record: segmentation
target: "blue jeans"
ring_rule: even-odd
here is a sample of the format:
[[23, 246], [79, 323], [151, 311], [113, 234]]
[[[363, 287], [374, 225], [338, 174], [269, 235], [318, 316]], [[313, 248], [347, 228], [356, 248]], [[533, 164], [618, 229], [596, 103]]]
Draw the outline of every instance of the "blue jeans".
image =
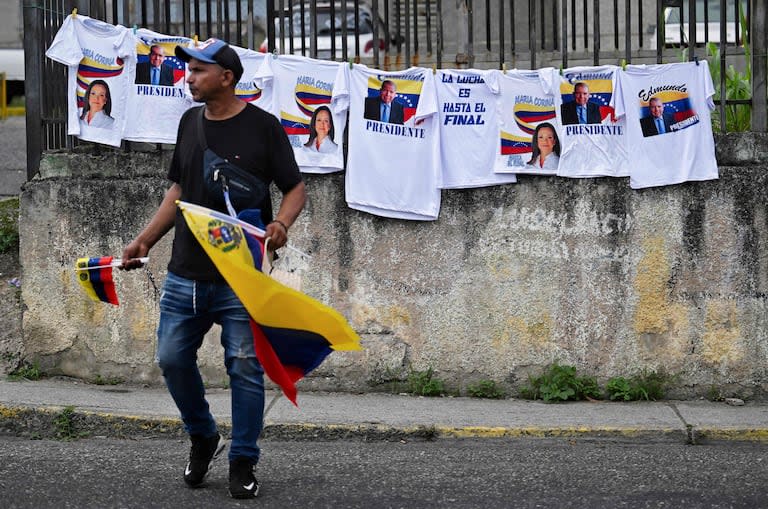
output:
[[160, 301], [157, 359], [167, 386], [181, 414], [187, 433], [209, 437], [217, 433], [217, 427], [205, 397], [205, 389], [197, 364], [197, 353], [205, 335], [215, 322], [222, 326], [221, 342], [225, 352], [225, 365], [230, 378], [232, 421], [232, 438], [229, 454], [230, 461], [236, 457], [247, 457], [254, 465], [259, 461], [260, 451], [257, 441], [263, 427], [264, 395], [263, 370], [255, 355], [252, 332], [249, 323], [249, 315], [238, 298], [227, 284], [186, 279], [169, 272], [165, 281]]

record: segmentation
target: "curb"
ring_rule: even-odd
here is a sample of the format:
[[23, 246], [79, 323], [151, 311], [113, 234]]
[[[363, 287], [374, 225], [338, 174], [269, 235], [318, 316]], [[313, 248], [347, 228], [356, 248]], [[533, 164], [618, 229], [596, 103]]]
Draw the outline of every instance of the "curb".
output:
[[696, 428], [694, 431], [694, 443], [699, 443], [711, 441], [737, 441], [756, 442], [768, 444], [768, 428], [719, 428], [707, 427], [705, 428]]
[[0, 433], [36, 439], [54, 439], [65, 440], [97, 436], [106, 436], [116, 438], [148, 438], [160, 436], [169, 437], [186, 437], [181, 420], [177, 418], [151, 418], [136, 416], [126, 416], [80, 410], [71, 406], [61, 407], [40, 407], [8, 406], [0, 404]]
[[[534, 426], [516, 427], [493, 427], [473, 426], [459, 427], [418, 425], [402, 427], [370, 424], [360, 425], [353, 424], [273, 423], [266, 421], [262, 439], [293, 440], [345, 440], [392, 441], [476, 438], [540, 438], [645, 440], [681, 442], [693, 445], [716, 441], [731, 441], [768, 443], [768, 428], [719, 428], [711, 427], [686, 429], [595, 426], [559, 427]], [[171, 418], [121, 415], [77, 409], [73, 407], [41, 407], [9, 406], [0, 404], [0, 433], [35, 439], [69, 440], [90, 437], [106, 437], [124, 439], [170, 438], [187, 438], [180, 418]], [[228, 421], [219, 425], [222, 434], [229, 435], [232, 427]]]

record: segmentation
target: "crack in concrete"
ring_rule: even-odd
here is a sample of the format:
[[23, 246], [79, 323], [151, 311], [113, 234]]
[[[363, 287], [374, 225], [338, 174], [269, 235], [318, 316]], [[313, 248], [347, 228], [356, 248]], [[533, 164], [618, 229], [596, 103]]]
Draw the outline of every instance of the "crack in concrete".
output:
[[686, 433], [686, 445], [696, 445], [695, 429], [693, 425], [687, 422], [675, 404], [671, 403], [666, 404], [674, 413], [685, 427]]

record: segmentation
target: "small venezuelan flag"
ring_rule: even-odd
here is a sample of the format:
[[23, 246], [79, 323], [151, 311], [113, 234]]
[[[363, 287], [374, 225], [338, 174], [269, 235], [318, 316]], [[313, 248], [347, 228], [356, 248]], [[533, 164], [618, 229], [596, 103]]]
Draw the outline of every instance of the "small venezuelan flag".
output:
[[112, 265], [113, 257], [107, 256], [104, 257], [79, 258], [76, 263], [76, 269], [78, 280], [81, 285], [92, 299], [97, 302], [106, 302], [118, 306], [119, 304], [112, 275], [113, 270]]

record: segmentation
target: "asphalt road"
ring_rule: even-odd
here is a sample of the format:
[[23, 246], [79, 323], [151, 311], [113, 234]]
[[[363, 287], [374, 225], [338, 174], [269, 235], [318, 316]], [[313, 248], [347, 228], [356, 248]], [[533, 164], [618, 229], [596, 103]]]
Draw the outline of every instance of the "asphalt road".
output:
[[0, 198], [7, 196], [17, 196], [20, 192], [20, 188], [26, 179], [26, 140], [25, 117], [19, 116], [0, 120]]
[[263, 458], [256, 474], [263, 484], [258, 500], [234, 501], [226, 495], [226, 461], [215, 464], [206, 489], [189, 490], [180, 478], [187, 453], [187, 441], [176, 439], [123, 440], [92, 438], [68, 442], [33, 440], [0, 436], [0, 506], [7, 508], [147, 508], [161, 507], [358, 508], [494, 508], [498, 507], [617, 508], [758, 508], [768, 506], [768, 446], [750, 443], [729, 442], [692, 446], [663, 442], [600, 440], [528, 439], [440, 439], [436, 441], [393, 442], [335, 441], [263, 441]]

